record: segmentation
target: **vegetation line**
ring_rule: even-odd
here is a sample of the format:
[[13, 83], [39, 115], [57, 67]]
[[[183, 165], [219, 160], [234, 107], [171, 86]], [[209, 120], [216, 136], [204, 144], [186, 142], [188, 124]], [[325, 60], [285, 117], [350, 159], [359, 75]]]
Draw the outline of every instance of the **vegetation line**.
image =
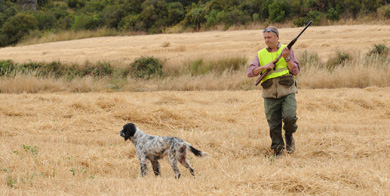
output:
[[[250, 90], [255, 88], [254, 79], [245, 77], [248, 60], [246, 57], [234, 57], [208, 61], [201, 58], [186, 62], [182, 66], [176, 67], [168, 65], [158, 58], [144, 56], [125, 66], [119, 66], [109, 62], [99, 62], [95, 64], [87, 62], [82, 65], [74, 64], [65, 64], [56, 61], [47, 63], [41, 62], [33, 62], [18, 64], [10, 60], [0, 62], [0, 93], [28, 93], [65, 91], [74, 92], [109, 91], [141, 91], [174, 90], [184, 91], [191, 90]], [[321, 62], [317, 53], [304, 52], [298, 58], [301, 65], [301, 73], [297, 76], [299, 88], [363, 88], [374, 85], [379, 86], [388, 86], [390, 82], [390, 57], [389, 47], [379, 44], [374, 46], [367, 54], [356, 56], [343, 51], [338, 51], [326, 62]]]
[[242, 1], [220, 0], [164, 0], [160, 1], [152, 0], [41, 0], [37, 1], [13, 0], [3, 0], [0, 4], [0, 47], [19, 44], [19, 43], [28, 44], [101, 36], [126, 35], [132, 34], [147, 33], [151, 34], [190, 31], [201, 31], [214, 30], [220, 28], [226, 30], [232, 27], [239, 26], [246, 28], [260, 23], [265, 26], [271, 23], [275, 23], [293, 26], [304, 26], [309, 20], [313, 21], [313, 25], [326, 25], [348, 21], [384, 21], [388, 23], [390, 16], [390, 0], [376, 1], [352, 1], [348, 0], [332, 1], [317, 1], [287, 0], [270, 1], [248, 0]]

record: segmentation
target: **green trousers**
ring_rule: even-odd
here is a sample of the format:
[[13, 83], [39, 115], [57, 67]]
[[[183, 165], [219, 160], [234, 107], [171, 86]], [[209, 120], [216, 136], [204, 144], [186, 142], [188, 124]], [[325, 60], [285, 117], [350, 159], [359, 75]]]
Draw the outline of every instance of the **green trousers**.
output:
[[290, 94], [284, 97], [276, 99], [270, 98], [264, 98], [265, 112], [267, 120], [270, 130], [270, 136], [272, 140], [271, 149], [277, 149], [284, 148], [284, 142], [282, 132], [282, 124], [286, 135], [292, 134], [297, 130], [298, 126], [296, 123], [298, 119], [296, 115], [297, 105], [295, 94]]

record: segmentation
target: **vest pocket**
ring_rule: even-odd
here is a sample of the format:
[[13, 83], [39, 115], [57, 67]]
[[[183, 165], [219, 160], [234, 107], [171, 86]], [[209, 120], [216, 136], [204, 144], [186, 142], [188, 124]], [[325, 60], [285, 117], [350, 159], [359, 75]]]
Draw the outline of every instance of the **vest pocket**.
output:
[[273, 82], [273, 80], [269, 79], [264, 82], [262, 84], [261, 82], [261, 86], [264, 88], [262, 89], [266, 89], [272, 86]]
[[287, 75], [289, 76], [284, 76], [280, 78], [278, 83], [281, 85], [288, 86], [292, 86], [294, 83], [294, 79], [292, 75]]

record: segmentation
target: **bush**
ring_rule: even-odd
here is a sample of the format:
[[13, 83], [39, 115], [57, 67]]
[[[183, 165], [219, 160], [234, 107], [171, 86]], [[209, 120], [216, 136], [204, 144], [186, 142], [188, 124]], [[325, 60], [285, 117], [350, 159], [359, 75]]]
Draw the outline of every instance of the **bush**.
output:
[[349, 54], [345, 52], [337, 51], [336, 54], [336, 56], [332, 58], [330, 58], [326, 64], [326, 68], [331, 71], [335, 69], [336, 67], [337, 66], [344, 63], [345, 61], [350, 60], [351, 60], [351, 58]]
[[14, 71], [16, 66], [15, 65], [11, 60], [6, 60], [8, 61], [0, 61], [0, 76], [3, 76], [8, 75]]
[[159, 59], [152, 57], [142, 57], [137, 59], [131, 64], [130, 73], [133, 77], [140, 78], [144, 78], [148, 79], [153, 76], [162, 76], [163, 72], [162, 71], [162, 63]]
[[273, 22], [283, 22], [289, 15], [290, 10], [288, 3], [284, 0], [278, 0], [276, 1], [275, 1], [271, 4], [270, 4], [268, 8], [269, 14], [269, 19]]
[[109, 64], [111, 63], [103, 62], [98, 62], [97, 64], [93, 66], [89, 65], [85, 65], [81, 70], [77, 71], [79, 73], [78, 75], [83, 77], [87, 75], [90, 75], [96, 77], [96, 76], [98, 77], [111, 76], [114, 71], [114, 68]]
[[38, 23], [36, 19], [33, 15], [22, 13], [18, 13], [18, 14], [9, 18], [8, 19], [4, 24], [2, 28], [2, 32], [8, 37], [8, 43], [6, 44], [14, 44], [18, 42], [23, 36], [28, 35], [29, 31], [37, 29], [38, 25]]
[[326, 14], [326, 18], [333, 21], [337, 21], [339, 18], [340, 13], [340, 9], [330, 8]]
[[146, 30], [145, 28], [145, 24], [141, 21], [140, 20], [140, 15], [128, 15], [119, 22], [118, 28], [121, 30], [128, 31], [126, 30], [135, 31], [142, 31]]
[[97, 15], [88, 15], [82, 14], [75, 17], [75, 20], [72, 26], [73, 29], [76, 30], [85, 30], [83, 29], [89, 30], [93, 30], [98, 28], [101, 21], [100, 17]]
[[379, 18], [386, 19], [390, 19], [390, 5], [387, 5], [383, 6], [377, 9], [377, 14]]
[[42, 66], [42, 64], [34, 62], [28, 62], [30, 63], [23, 64], [18, 67], [18, 71], [22, 73], [23, 74], [29, 74], [40, 69]]
[[85, 0], [67, 0], [67, 4], [69, 8], [81, 8], [85, 6]]
[[54, 61], [39, 67], [39, 69], [37, 71], [37, 76], [44, 77], [54, 76], [54, 77], [58, 78], [64, 76], [68, 72], [67, 67], [63, 66], [60, 62], [56, 61]]
[[380, 44], [377, 45], [375, 44], [373, 49], [368, 53], [368, 56], [376, 55], [387, 56], [389, 53], [390, 48], [385, 46], [386, 45]]

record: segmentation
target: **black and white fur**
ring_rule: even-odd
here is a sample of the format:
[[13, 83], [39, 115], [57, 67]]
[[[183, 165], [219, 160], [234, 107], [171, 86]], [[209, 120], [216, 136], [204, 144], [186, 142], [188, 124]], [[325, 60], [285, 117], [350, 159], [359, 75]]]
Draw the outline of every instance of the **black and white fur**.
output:
[[181, 175], [176, 163], [179, 162], [185, 167], [189, 169], [190, 173], [194, 176], [194, 171], [189, 162], [187, 158], [187, 148], [198, 157], [206, 157], [208, 153], [199, 151], [193, 147], [187, 142], [179, 138], [175, 137], [153, 136], [145, 133], [139, 129], [132, 123], [129, 123], [124, 126], [122, 131], [120, 131], [120, 136], [124, 137], [125, 141], [129, 139], [131, 140], [135, 147], [137, 156], [140, 162], [141, 174], [144, 177], [147, 173], [147, 158], [151, 162], [153, 169], [154, 173], [156, 176], [160, 174], [160, 164], [158, 160], [163, 158], [164, 156], [168, 155], [168, 159], [170, 164], [174, 171], [176, 178], [180, 178]]

